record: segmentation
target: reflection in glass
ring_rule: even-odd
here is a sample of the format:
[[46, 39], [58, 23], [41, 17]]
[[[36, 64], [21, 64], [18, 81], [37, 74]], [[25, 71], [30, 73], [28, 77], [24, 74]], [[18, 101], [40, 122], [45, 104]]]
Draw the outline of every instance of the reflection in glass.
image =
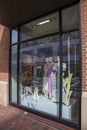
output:
[[55, 33], [59, 31], [59, 27], [58, 22], [59, 24], [59, 19], [58, 12], [51, 14], [40, 19], [38, 19], [29, 23], [22, 25], [20, 29], [20, 40], [22, 41], [23, 40], [30, 39], [42, 36], [49, 34]]
[[11, 56], [11, 97], [12, 95], [11, 99], [13, 103], [17, 103], [17, 45], [16, 45], [12, 46], [12, 48], [11, 53], [12, 51]]
[[[11, 99], [13, 103], [17, 103], [17, 94], [18, 94], [19, 101], [17, 105], [21, 105], [21, 107], [25, 107], [30, 110], [31, 109], [40, 112], [42, 112], [42, 114], [50, 115], [55, 117], [59, 119], [63, 118], [62, 119], [68, 122], [72, 122], [76, 124], [79, 123], [80, 111], [80, 103], [81, 93], [80, 95], [81, 87], [80, 81], [81, 65], [80, 67], [81, 61], [80, 57], [81, 49], [80, 51], [79, 31], [75, 31], [75, 30], [79, 30], [78, 15], [78, 5], [74, 5], [74, 6], [67, 8], [61, 8], [60, 10], [61, 14], [60, 12], [61, 17], [59, 17], [59, 13], [57, 12], [54, 13], [27, 23], [20, 26], [20, 27], [19, 33], [17, 29], [18, 28], [14, 28], [12, 31], [11, 48]], [[18, 44], [18, 53], [20, 54], [17, 54], [17, 45], [18, 39], [21, 41]], [[62, 21], [61, 26], [59, 31], [59, 29], [59, 21]], [[17, 75], [17, 67], [18, 67], [19, 75]], [[62, 88], [62, 96], [60, 95], [60, 91]], [[59, 110], [60, 106], [58, 105], [62, 105], [62, 107], [60, 111]], [[17, 60], [19, 60], [18, 63], [19, 66], [17, 66]], [[62, 85], [60, 84], [60, 80], [61, 78]], [[18, 33], [20, 34], [20, 37], [18, 38]], [[18, 87], [19, 91], [17, 93], [17, 88]], [[19, 85], [17, 86], [17, 80]], [[62, 38], [61, 40], [61, 36], [62, 34]], [[61, 58], [60, 56], [61, 53]]]
[[62, 107], [62, 118], [64, 118], [74, 121], [78, 122], [79, 121], [79, 117], [80, 101], [80, 54], [79, 47], [80, 49], [79, 38], [79, 32], [77, 31], [75, 32], [74, 32], [63, 34], [62, 38], [63, 40], [63, 63], [62, 68], [63, 66], [62, 79], [62, 104], [63, 102]]
[[78, 18], [78, 10], [79, 6], [78, 5], [74, 5], [76, 6], [73, 6], [69, 8], [64, 9], [62, 12], [62, 26], [63, 30], [67, 30], [74, 29], [78, 28], [79, 24], [78, 21], [79, 23]]
[[[52, 40], [47, 40], [47, 38], [45, 38], [40, 39], [32, 41], [32, 45], [31, 42], [31, 41], [20, 45], [20, 104], [26, 107], [47, 113], [58, 117], [59, 113], [59, 92], [60, 78], [59, 80], [60, 74], [60, 57], [58, 54], [58, 48], [59, 44], [58, 40], [58, 36], [54, 35], [56, 36], [47, 37]], [[26, 46], [27, 43], [27, 48]]]
[[12, 37], [11, 42], [12, 44], [18, 42], [18, 29], [16, 28], [14, 29], [12, 29]]

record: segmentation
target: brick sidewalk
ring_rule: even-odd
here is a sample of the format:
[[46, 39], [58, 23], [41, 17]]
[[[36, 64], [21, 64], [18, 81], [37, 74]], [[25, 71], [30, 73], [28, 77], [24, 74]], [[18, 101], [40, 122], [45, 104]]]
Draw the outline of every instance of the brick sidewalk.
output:
[[57, 129], [52, 127], [40, 122], [35, 120], [28, 117], [25, 116], [27, 115], [24, 115], [17, 111], [16, 112], [14, 108], [14, 110], [10, 108], [7, 108], [0, 106], [0, 130], [59, 130]]
[[66, 129], [60, 129], [61, 127], [60, 128], [54, 127], [46, 123], [42, 122], [37, 119], [37, 121], [34, 117], [33, 119], [30, 115], [27, 114], [26, 116], [26, 113], [23, 112], [25, 111], [15, 108], [16, 107], [7, 106], [9, 107], [4, 107], [0, 105], [0, 130], [68, 130]]

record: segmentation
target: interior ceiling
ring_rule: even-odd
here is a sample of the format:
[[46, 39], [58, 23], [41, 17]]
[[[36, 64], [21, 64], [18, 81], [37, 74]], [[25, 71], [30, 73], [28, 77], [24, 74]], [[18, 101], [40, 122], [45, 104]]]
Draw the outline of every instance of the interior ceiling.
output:
[[5, 26], [11, 27], [19, 24], [29, 20], [35, 17], [37, 17], [41, 15], [46, 13], [55, 9], [57, 9], [57, 8], [70, 3], [74, 1], [77, 1], [75, 0], [0, 0], [0, 24], [7, 25]]

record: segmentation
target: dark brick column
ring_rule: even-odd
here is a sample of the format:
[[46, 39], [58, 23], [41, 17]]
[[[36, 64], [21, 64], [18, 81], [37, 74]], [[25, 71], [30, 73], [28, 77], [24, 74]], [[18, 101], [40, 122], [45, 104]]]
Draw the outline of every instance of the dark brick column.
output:
[[81, 37], [82, 51], [82, 95], [81, 110], [81, 128], [82, 126], [81, 130], [87, 130], [87, 0], [81, 0], [80, 6], [81, 20]]
[[8, 103], [8, 80], [9, 66], [9, 38], [10, 40], [9, 28], [6, 27], [2, 25], [0, 25], [0, 104], [5, 105], [5, 107]]

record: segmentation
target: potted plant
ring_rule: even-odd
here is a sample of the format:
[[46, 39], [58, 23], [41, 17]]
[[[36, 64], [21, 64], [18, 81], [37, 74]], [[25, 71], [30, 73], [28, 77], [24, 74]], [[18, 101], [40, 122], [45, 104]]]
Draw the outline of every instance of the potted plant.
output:
[[72, 76], [74, 74], [70, 73], [67, 75], [69, 76], [64, 79], [63, 77], [63, 83], [62, 87], [63, 93], [62, 101], [65, 105], [69, 105], [70, 103], [70, 98], [72, 93], [72, 89], [71, 91], [70, 88]]

